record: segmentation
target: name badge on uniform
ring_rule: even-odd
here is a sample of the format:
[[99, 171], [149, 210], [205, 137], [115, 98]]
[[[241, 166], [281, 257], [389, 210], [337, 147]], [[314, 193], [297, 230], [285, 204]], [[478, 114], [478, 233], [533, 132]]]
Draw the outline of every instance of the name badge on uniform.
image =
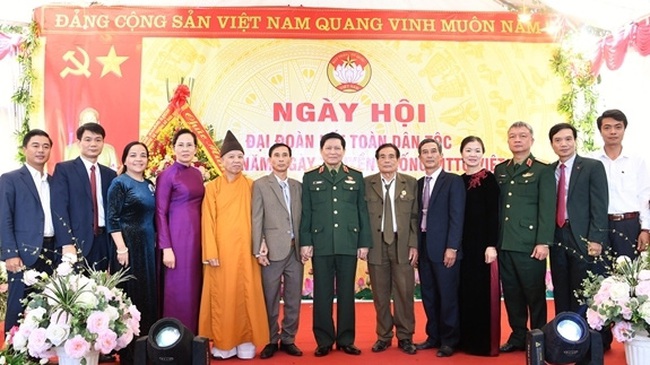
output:
[[324, 183], [324, 181], [323, 180], [317, 180], [319, 181], [314, 181], [313, 180], [312, 185], [319, 185]]

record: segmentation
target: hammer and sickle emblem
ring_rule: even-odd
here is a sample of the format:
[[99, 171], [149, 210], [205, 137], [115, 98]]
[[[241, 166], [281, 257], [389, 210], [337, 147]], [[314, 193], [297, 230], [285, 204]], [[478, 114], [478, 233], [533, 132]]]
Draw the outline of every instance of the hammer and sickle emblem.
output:
[[89, 57], [87, 52], [83, 48], [76, 46], [77, 50], [80, 52], [83, 57], [83, 63], [76, 57], [76, 52], [73, 50], [66, 52], [62, 57], [64, 61], [72, 63], [77, 68], [73, 68], [66, 66], [60, 74], [61, 78], [65, 78], [69, 74], [76, 75], [78, 76], [83, 75], [88, 78], [91, 74], [89, 70]]

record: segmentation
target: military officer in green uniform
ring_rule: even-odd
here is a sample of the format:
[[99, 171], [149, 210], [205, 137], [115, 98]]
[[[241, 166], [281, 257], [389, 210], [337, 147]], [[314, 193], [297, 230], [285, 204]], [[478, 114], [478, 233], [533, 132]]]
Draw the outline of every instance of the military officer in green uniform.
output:
[[525, 347], [525, 338], [528, 330], [527, 321], [530, 312], [530, 328], [541, 328], [547, 321], [547, 312], [545, 290], [546, 259], [549, 253], [549, 246], [553, 241], [555, 225], [555, 181], [552, 169], [535, 159], [530, 151], [534, 141], [532, 127], [524, 122], [516, 122], [508, 129], [508, 145], [514, 157], [497, 165], [494, 172], [500, 187], [500, 212], [499, 265], [504, 299], [510, 327], [512, 331], [507, 342], [500, 347], [501, 352], [523, 351]]
[[[327, 356], [335, 343], [339, 350], [352, 355], [358, 355], [362, 352], [354, 345], [355, 335], [355, 279], [357, 259], [366, 260], [372, 240], [365, 196], [364, 179], [360, 172], [341, 163], [345, 152], [345, 140], [340, 134], [332, 132], [323, 135], [320, 141], [320, 150], [324, 162], [321, 166], [306, 172], [303, 177], [302, 208], [302, 218], [300, 228], [300, 236], [301, 254], [303, 261], [311, 258], [314, 278], [314, 291], [313, 330], [317, 345], [315, 356]], [[336, 283], [337, 324], [335, 329], [332, 315]]]

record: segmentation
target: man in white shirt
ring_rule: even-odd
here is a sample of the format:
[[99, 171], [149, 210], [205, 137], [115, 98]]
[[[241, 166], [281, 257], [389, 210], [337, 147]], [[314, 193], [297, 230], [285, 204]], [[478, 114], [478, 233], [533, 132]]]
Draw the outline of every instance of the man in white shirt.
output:
[[35, 128], [25, 135], [22, 146], [26, 161], [23, 167], [0, 176], [0, 244], [1, 250], [0, 259], [5, 261], [8, 277], [8, 297], [4, 332], [8, 332], [13, 326], [17, 325], [19, 315], [24, 311], [20, 299], [26, 298], [29, 291], [22, 281], [24, 269], [33, 269], [51, 274], [53, 270], [54, 254], [54, 231], [50, 201], [50, 177], [44, 170], [45, 165], [49, 159], [53, 141], [46, 132]]
[[608, 208], [609, 232], [609, 238], [613, 256], [626, 255], [633, 259], [641, 252], [647, 250], [650, 239], [650, 212], [649, 208], [650, 192], [650, 176], [646, 161], [623, 150], [622, 142], [628, 122], [624, 113], [619, 110], [613, 109], [604, 112], [597, 120], [597, 125], [605, 144], [602, 149], [594, 153], [593, 157], [601, 161], [605, 168], [608, 180], [609, 200]]

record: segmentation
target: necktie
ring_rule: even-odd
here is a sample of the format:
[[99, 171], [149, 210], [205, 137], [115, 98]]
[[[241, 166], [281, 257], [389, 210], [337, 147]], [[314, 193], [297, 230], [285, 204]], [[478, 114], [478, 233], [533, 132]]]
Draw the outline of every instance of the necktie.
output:
[[427, 176], [426, 175], [423, 189], [422, 204], [422, 213], [421, 230], [422, 232], [426, 232], [426, 226], [427, 212], [429, 204], [430, 194], [430, 182], [432, 178], [433, 177]]
[[96, 168], [94, 164], [90, 168], [90, 178], [91, 192], [93, 208], [93, 226], [94, 234], [98, 233], [99, 226], [98, 221], [98, 212], [97, 189], [97, 183], [95, 173]]
[[566, 167], [565, 164], [560, 164], [560, 173], [558, 181], [557, 196], [556, 222], [559, 227], [563, 227], [565, 223], [566, 217], [566, 189], [565, 185], [566, 181], [565, 170]]
[[289, 220], [291, 229], [291, 233], [292, 239], [294, 238], [293, 227], [291, 212], [291, 203], [288, 185], [286, 181], [279, 181], [283, 194], [284, 198], [289, 214]]
[[393, 221], [392, 206], [392, 202], [390, 196], [390, 188], [392, 184], [392, 180], [389, 184], [385, 185], [386, 191], [384, 199], [384, 220], [383, 235], [383, 239], [386, 244], [391, 244], [393, 241], [395, 236], [394, 233]]
[[331, 171], [330, 169], [330, 172], [333, 178], [335, 178], [337, 174], [337, 170], [336, 169], [332, 169]]

